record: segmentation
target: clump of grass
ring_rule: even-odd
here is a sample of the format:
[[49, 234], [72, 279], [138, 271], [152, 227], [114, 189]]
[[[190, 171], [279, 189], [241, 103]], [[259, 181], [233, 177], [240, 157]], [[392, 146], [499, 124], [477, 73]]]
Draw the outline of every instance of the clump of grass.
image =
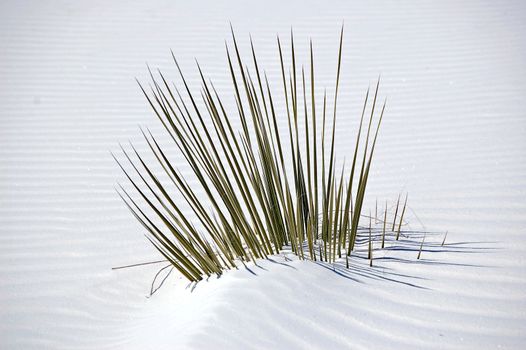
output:
[[[299, 68], [294, 47], [294, 35], [290, 36], [290, 51], [286, 53], [279, 38], [277, 42], [281, 73], [282, 96], [275, 93], [265, 73], [259, 66], [254, 46], [251, 39], [251, 69], [243, 63], [233, 30], [232, 35], [233, 47], [226, 45], [226, 57], [237, 110], [228, 110], [220, 94], [196, 64], [202, 87], [199, 93], [192, 92], [176, 59], [172, 55], [182, 81], [182, 86], [172, 85], [161, 72], [150, 72], [151, 82], [149, 89], [138, 83], [153, 111], [164, 127], [192, 173], [192, 186], [183, 176], [170, 156], [148, 129], [142, 133], [161, 173], [156, 173], [134, 147], [122, 151], [131, 168], [115, 158], [133, 187], [134, 195], [121, 186], [119, 194], [133, 214], [146, 230], [149, 241], [169, 263], [190, 281], [200, 281], [204, 276], [221, 275], [225, 270], [236, 268], [238, 260], [243, 264], [278, 253], [286, 245], [300, 258], [333, 262], [344, 255], [348, 266], [348, 259], [355, 247], [366, 190], [377, 140], [386, 104], [378, 105], [379, 79], [372, 93], [367, 89], [360, 117], [350, 168], [336, 169], [335, 133], [337, 124], [337, 105], [341, 70], [344, 32], [342, 26], [335, 70], [334, 96], [328, 96], [325, 90], [321, 104], [319, 90], [316, 85], [313, 47], [311, 41], [308, 67]], [[182, 209], [183, 205], [189, 206], [202, 229], [189, 220]], [[288, 127], [284, 136], [278, 125], [280, 118], [286, 118]], [[387, 207], [384, 211], [382, 249], [385, 241]], [[369, 227], [369, 259], [372, 266], [371, 221]], [[285, 68], [285, 55], [290, 55], [291, 67]], [[242, 129], [235, 130], [233, 121], [238, 118]], [[403, 220], [404, 206], [398, 227], [397, 240]], [[391, 231], [395, 230], [399, 199]], [[159, 179], [161, 175], [169, 179], [169, 185]], [[298, 125], [301, 118], [305, 121], [302, 131]], [[198, 186], [206, 197], [198, 196]]]

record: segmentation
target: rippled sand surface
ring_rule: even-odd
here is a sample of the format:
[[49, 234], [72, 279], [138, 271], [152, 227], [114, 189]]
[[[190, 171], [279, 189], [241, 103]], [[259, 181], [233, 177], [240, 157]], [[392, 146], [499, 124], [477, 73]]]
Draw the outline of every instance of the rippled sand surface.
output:
[[[526, 7], [520, 1], [365, 2], [267, 1], [249, 4], [239, 1], [205, 1], [198, 4], [156, 0], [147, 2], [111, 1], [1, 1], [0, 6], [0, 348], [5, 349], [178, 349], [320, 348], [521, 349], [526, 340], [526, 99]], [[374, 199], [395, 201], [399, 192], [409, 192], [409, 219], [415, 228], [449, 234], [445, 246], [426, 249], [418, 262], [414, 250], [393, 249], [380, 253], [373, 268], [356, 256], [351, 270], [276, 257], [245, 270], [230, 272], [219, 279], [201, 283], [191, 293], [185, 281], [173, 274], [153, 298], [146, 298], [158, 266], [112, 271], [111, 267], [158, 259], [142, 231], [114, 192], [115, 182], [125, 180], [109, 154], [131, 138], [143, 150], [138, 125], [147, 126], [163, 140], [167, 140], [133, 79], [147, 80], [146, 62], [177, 80], [169, 49], [173, 49], [193, 87], [199, 88], [194, 61], [195, 56], [235, 112], [223, 44], [230, 39], [229, 20], [234, 26], [243, 52], [249, 55], [248, 34], [252, 35], [260, 61], [272, 82], [279, 78], [276, 33], [287, 43], [291, 25], [294, 29], [299, 57], [307, 64], [308, 39], [313, 37], [318, 84], [332, 94], [340, 25], [345, 22], [345, 40], [337, 131], [339, 158], [349, 159], [365, 89], [381, 75], [381, 98], [389, 98], [368, 192], [368, 207], [374, 208]], [[442, 235], [430, 236], [429, 244], [440, 244]]]

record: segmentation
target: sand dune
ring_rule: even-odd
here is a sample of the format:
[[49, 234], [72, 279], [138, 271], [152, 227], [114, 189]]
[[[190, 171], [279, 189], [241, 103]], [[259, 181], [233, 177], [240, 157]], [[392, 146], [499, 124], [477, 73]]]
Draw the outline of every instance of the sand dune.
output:
[[[382, 1], [375, 4], [267, 1], [254, 4], [220, 1], [191, 4], [158, 0], [146, 3], [114, 2], [3, 1], [0, 5], [0, 346], [4, 349], [59, 349], [278, 348], [399, 348], [444, 349], [521, 348], [526, 340], [526, 240], [523, 232], [526, 227], [526, 101], [526, 12], [522, 2], [457, 2], [423, 3]], [[428, 248], [417, 262], [414, 250], [385, 250], [372, 268], [356, 257], [351, 271], [278, 257], [243, 269], [197, 285], [192, 293], [183, 279], [173, 274], [152, 298], [146, 298], [158, 266], [112, 271], [111, 267], [159, 258], [113, 189], [123, 177], [109, 154], [130, 139], [144, 149], [137, 124], [148, 126], [160, 136], [162, 132], [133, 79], [147, 80], [146, 62], [175, 78], [169, 48], [177, 55], [193, 86], [198, 83], [193, 61], [196, 56], [219, 90], [229, 91], [223, 40], [229, 38], [229, 20], [233, 23], [244, 51], [248, 54], [248, 33], [252, 33], [258, 54], [270, 77], [278, 73], [275, 34], [286, 38], [293, 25], [300, 55], [306, 52], [309, 37], [314, 38], [319, 85], [332, 89], [339, 28], [344, 19], [346, 32], [337, 136], [341, 159], [350, 149], [365, 90], [382, 73], [381, 95], [389, 100], [368, 193], [368, 207], [374, 207], [374, 199], [394, 201], [401, 190], [410, 194], [409, 221], [416, 228], [449, 233], [446, 248]], [[439, 243], [442, 236], [435, 236], [428, 243]]]

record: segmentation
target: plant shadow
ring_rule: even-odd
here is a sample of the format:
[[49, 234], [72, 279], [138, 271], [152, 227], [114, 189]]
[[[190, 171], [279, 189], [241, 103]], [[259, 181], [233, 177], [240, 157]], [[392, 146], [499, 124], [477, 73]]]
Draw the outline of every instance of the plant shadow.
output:
[[[369, 280], [385, 281], [400, 284], [419, 289], [431, 289], [423, 284], [430, 278], [417, 275], [413, 269], [393, 267], [391, 263], [410, 265], [426, 265], [452, 267], [483, 268], [493, 266], [447, 261], [443, 260], [444, 254], [448, 254], [448, 259], [455, 255], [487, 253], [499, 249], [494, 246], [497, 242], [493, 241], [453, 242], [445, 242], [444, 233], [421, 231], [401, 231], [397, 238], [395, 232], [386, 233], [384, 237], [382, 230], [371, 229], [369, 237], [369, 228], [360, 228], [356, 241], [355, 249], [347, 259], [345, 251], [330, 262], [320, 259], [320, 252], [316, 254], [316, 259], [314, 263], [344, 278], [360, 283], [365, 283]], [[368, 255], [369, 240], [371, 241], [372, 251], [372, 260]], [[308, 254], [308, 247], [304, 247], [305, 254]], [[400, 272], [400, 270], [411, 270], [408, 272]]]
[[[424, 284], [430, 278], [419, 276], [413, 272], [399, 272], [407, 269], [390, 265], [393, 264], [441, 266], [448, 267], [463, 267], [472, 268], [493, 267], [486, 265], [446, 261], [441, 258], [441, 254], [448, 254], [449, 259], [452, 255], [475, 254], [485, 253], [499, 249], [494, 246], [497, 242], [493, 241], [453, 242], [446, 242], [443, 233], [411, 230], [401, 231], [397, 238], [397, 232], [386, 232], [385, 237], [381, 230], [371, 229], [372, 259], [368, 258], [369, 228], [359, 228], [355, 248], [347, 259], [344, 250], [330, 262], [326, 261], [319, 246], [315, 247], [315, 260], [310, 259], [308, 244], [303, 245], [305, 260], [315, 264], [341, 277], [354, 282], [365, 283], [372, 281], [382, 281], [399, 284], [418, 289], [432, 289]], [[268, 269], [257, 263], [263, 261], [295, 270], [298, 269], [290, 263], [298, 259], [290, 246], [284, 246], [279, 255], [270, 256], [264, 259], [253, 261], [249, 264], [243, 262], [237, 269], [246, 271], [254, 276], [259, 276], [257, 270], [268, 271]], [[193, 282], [186, 285], [192, 293], [195, 289], [199, 282]], [[319, 259], [321, 254], [324, 259]], [[217, 278], [221, 278], [220, 274]]]

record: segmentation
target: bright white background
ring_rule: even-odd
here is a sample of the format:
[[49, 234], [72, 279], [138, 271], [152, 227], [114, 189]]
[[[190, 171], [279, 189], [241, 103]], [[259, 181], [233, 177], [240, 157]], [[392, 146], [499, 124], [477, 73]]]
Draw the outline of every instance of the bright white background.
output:
[[[0, 347], [4, 349], [83, 348], [171, 348], [175, 343], [202, 348], [215, 344], [222, 348], [273, 347], [303, 348], [331, 345], [372, 348], [519, 348], [526, 340], [526, 238], [526, 142], [526, 9], [521, 1], [379, 1], [370, 3], [342, 1], [203, 1], [189, 2], [156, 0], [144, 2], [124, 1], [0, 1]], [[111, 267], [158, 258], [113, 189], [123, 177], [110, 155], [120, 141], [139, 140], [138, 124], [161, 131], [133, 79], [147, 80], [146, 62], [176, 78], [169, 50], [173, 49], [194, 85], [197, 77], [192, 61], [195, 56], [220, 89], [229, 95], [224, 40], [229, 40], [229, 20], [233, 24], [245, 54], [250, 32], [262, 64], [272, 78], [278, 73], [275, 37], [278, 32], [287, 45], [291, 25], [294, 29], [300, 57], [304, 57], [309, 37], [313, 37], [320, 85], [332, 93], [339, 29], [344, 20], [346, 31], [337, 135], [342, 158], [349, 152], [365, 90], [382, 73], [381, 96], [389, 99], [369, 192], [370, 205], [376, 198], [394, 200], [400, 191], [409, 191], [411, 208], [429, 230], [449, 231], [448, 240], [488, 248], [478, 252], [427, 257], [453, 265], [388, 266], [422, 279], [423, 290], [377, 280], [348, 281], [310, 263], [298, 264], [299, 273], [272, 266], [255, 278], [240, 272], [219, 281], [212, 281], [191, 296], [180, 279], [171, 279], [157, 298], [145, 299], [155, 268], [111, 272]]]

